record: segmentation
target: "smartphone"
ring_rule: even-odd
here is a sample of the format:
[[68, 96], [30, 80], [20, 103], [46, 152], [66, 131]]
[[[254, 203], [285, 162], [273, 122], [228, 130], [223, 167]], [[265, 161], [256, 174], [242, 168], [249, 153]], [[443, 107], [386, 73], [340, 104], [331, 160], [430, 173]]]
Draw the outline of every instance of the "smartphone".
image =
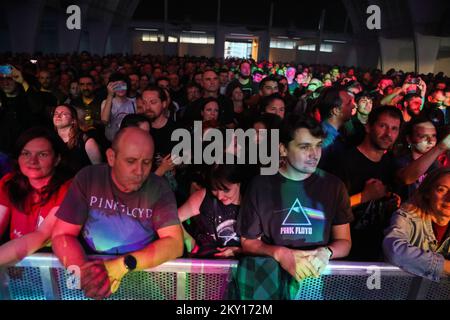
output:
[[33, 64], [36, 64], [37, 62], [37, 60], [32, 59], [29, 61]]
[[421, 81], [417, 78], [411, 78], [409, 81], [410, 84], [419, 84], [420, 82]]
[[118, 85], [114, 87], [114, 91], [126, 91], [127, 89], [127, 85], [125, 84], [118, 84]]
[[8, 65], [1, 65], [0, 68], [0, 74], [3, 75], [11, 75], [12, 73], [12, 66]]

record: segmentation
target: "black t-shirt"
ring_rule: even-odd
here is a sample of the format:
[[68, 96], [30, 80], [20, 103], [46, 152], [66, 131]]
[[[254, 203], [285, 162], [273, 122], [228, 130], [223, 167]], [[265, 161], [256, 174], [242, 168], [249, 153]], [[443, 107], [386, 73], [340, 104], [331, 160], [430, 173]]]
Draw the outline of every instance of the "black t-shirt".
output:
[[331, 227], [352, 222], [352, 216], [348, 194], [343, 183], [336, 177], [319, 169], [304, 181], [294, 181], [286, 178], [279, 173], [272, 176], [258, 176], [253, 179], [246, 192], [238, 218], [238, 232], [243, 238], [254, 239], [261, 237], [262, 241], [271, 245], [285, 246], [290, 248], [305, 249], [325, 245], [330, 242]]
[[199, 253], [208, 251], [213, 253], [217, 247], [236, 246], [240, 246], [240, 239], [236, 231], [236, 222], [239, 211], [239, 206], [233, 204], [225, 205], [220, 201], [210, 192], [206, 192], [205, 197], [200, 207], [200, 214], [197, 215], [190, 219], [193, 224], [193, 236], [200, 248]]
[[[395, 209], [392, 205], [388, 205], [389, 198], [384, 198], [377, 200], [373, 200], [356, 206], [352, 208], [355, 219], [351, 225], [352, 239], [352, 248], [349, 259], [358, 260], [379, 260], [382, 255], [382, 247], [383, 231], [388, 225], [391, 215]], [[347, 150], [336, 157], [336, 161], [334, 166], [330, 168], [330, 172], [341, 178], [346, 186], [350, 196], [357, 194], [363, 191], [366, 181], [370, 179], [377, 179], [381, 181], [392, 191], [396, 169], [394, 158], [391, 152], [386, 153], [379, 162], [374, 162], [369, 159], [355, 147]]]
[[171, 139], [172, 132], [176, 129], [175, 123], [168, 118], [166, 125], [161, 128], [156, 129], [151, 127], [150, 133], [153, 138], [155, 146], [155, 155], [164, 156], [171, 153], [173, 146], [175, 146], [177, 142], [172, 142]]

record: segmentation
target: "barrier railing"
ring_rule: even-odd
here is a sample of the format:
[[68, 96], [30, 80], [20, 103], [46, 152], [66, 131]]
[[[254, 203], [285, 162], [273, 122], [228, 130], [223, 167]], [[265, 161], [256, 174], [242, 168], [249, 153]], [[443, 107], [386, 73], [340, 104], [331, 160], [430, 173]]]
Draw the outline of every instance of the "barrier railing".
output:
[[[409, 274], [396, 267], [383, 263], [365, 263], [341, 261], [332, 261], [320, 278], [305, 279], [295, 297], [299, 300], [400, 300], [413, 299], [450, 300], [450, 282], [448, 278], [436, 283]], [[118, 291], [108, 299], [115, 300], [219, 300], [227, 299], [233, 271], [237, 266], [237, 260], [215, 260], [177, 259], [148, 270], [130, 273], [124, 278]], [[61, 265], [53, 254], [36, 254], [25, 259], [16, 265], [0, 269], [0, 300], [82, 300], [87, 299], [81, 290], [74, 288], [73, 278]]]

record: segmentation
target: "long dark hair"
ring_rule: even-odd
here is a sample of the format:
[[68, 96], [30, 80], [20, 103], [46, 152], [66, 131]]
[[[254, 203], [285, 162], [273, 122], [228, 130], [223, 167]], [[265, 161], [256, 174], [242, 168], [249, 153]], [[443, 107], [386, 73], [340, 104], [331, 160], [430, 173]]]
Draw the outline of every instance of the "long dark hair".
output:
[[56, 167], [52, 176], [48, 184], [41, 192], [41, 200], [40, 204], [43, 205], [48, 202], [52, 195], [58, 191], [61, 185], [71, 177], [70, 170], [65, 170], [65, 161], [64, 159], [67, 151], [67, 147], [57, 134], [53, 131], [43, 127], [34, 127], [21, 134], [16, 142], [16, 147], [14, 151], [14, 159], [16, 160], [14, 166], [13, 177], [5, 183], [5, 188], [12, 204], [23, 213], [25, 209], [25, 201], [27, 197], [33, 190], [28, 178], [21, 171], [17, 161], [25, 145], [32, 140], [38, 138], [43, 138], [50, 142], [54, 153], [55, 157], [61, 156], [61, 161]]

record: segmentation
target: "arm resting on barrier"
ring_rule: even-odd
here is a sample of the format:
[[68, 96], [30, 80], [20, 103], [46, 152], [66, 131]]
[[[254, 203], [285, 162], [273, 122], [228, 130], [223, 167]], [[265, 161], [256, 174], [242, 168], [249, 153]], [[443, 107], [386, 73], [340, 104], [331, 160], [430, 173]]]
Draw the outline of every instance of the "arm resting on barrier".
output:
[[0, 246], [0, 265], [14, 264], [25, 258], [27, 256], [35, 252], [41, 248], [50, 240], [52, 232], [56, 219], [55, 214], [59, 207], [52, 208], [47, 216], [36, 231], [26, 234], [19, 238], [14, 239]]
[[396, 212], [391, 219], [391, 225], [386, 231], [386, 235], [383, 244], [383, 249], [387, 260], [394, 265], [399, 267], [404, 270], [413, 274], [435, 281], [439, 281], [444, 272], [444, 264], [445, 260], [443, 255], [432, 251], [427, 248], [421, 248], [422, 240], [419, 244], [411, 243], [414, 230], [414, 225], [411, 218], [400, 212]]
[[304, 250], [295, 250], [285, 247], [265, 244], [261, 239], [247, 239], [241, 236], [241, 242], [244, 253], [255, 255], [265, 255], [274, 258], [280, 265], [286, 271], [298, 281], [308, 277], [318, 277], [320, 274], [318, 270], [312, 265], [312, 257], [316, 252], [316, 250], [312, 250], [308, 251]]

